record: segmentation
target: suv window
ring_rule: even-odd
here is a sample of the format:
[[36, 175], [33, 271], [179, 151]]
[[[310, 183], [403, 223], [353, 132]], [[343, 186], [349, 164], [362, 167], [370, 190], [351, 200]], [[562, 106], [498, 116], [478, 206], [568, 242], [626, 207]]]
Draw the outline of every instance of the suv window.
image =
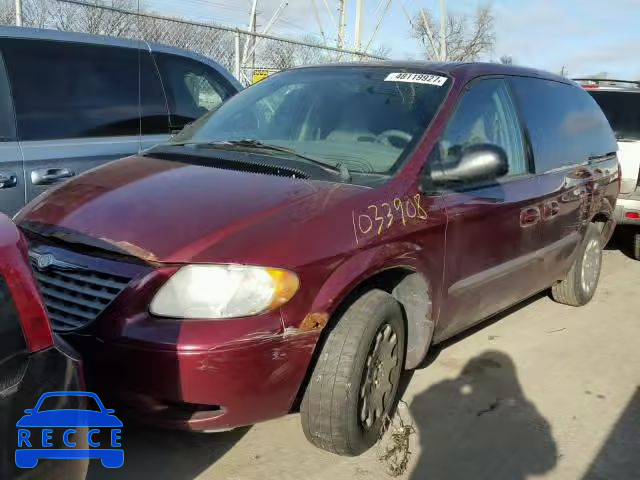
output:
[[501, 147], [507, 155], [509, 166], [508, 176], [522, 175], [528, 172], [522, 131], [514, 104], [505, 81], [501, 79], [487, 79], [476, 82], [461, 100], [440, 141], [440, 157], [444, 166], [453, 166], [459, 161], [462, 150], [472, 145], [483, 144], [491, 144]]
[[589, 92], [603, 110], [618, 138], [629, 140], [640, 140], [640, 90], [637, 92], [590, 90]]
[[3, 49], [13, 90], [19, 137], [23, 140], [36, 140], [123, 135], [139, 135], [142, 122], [142, 133], [168, 133], [169, 129], [166, 102], [158, 72], [150, 55], [142, 50], [104, 46], [33, 40], [14, 40], [6, 43]]
[[523, 114], [532, 140], [536, 172], [544, 172], [562, 167], [584, 163], [592, 157], [608, 154], [617, 150], [615, 139], [607, 120], [595, 101], [581, 87], [558, 82], [533, 78], [513, 77], [512, 82], [518, 99], [522, 107]]
[[213, 69], [204, 64], [181, 56], [160, 53], [155, 55], [161, 71], [169, 102], [172, 129], [180, 129], [203, 115], [220, 107], [223, 102], [232, 95], [234, 90], [222, 76]]

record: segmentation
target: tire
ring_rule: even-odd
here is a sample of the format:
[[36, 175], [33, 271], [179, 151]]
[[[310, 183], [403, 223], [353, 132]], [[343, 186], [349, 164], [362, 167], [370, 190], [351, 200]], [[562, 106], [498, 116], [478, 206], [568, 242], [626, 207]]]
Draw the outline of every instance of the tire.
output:
[[632, 236], [632, 255], [635, 260], [640, 260], [640, 233], [636, 233], [634, 232]]
[[406, 339], [403, 315], [399, 303], [389, 294], [381, 290], [372, 290], [365, 293], [346, 310], [326, 339], [313, 370], [300, 407], [302, 426], [307, 439], [316, 446], [332, 453], [345, 456], [357, 456], [373, 446], [383, 433], [393, 406], [404, 362]]
[[581, 306], [587, 304], [593, 297], [597, 288], [602, 264], [602, 241], [600, 232], [598, 228], [595, 224], [589, 224], [585, 237], [575, 260], [565, 279], [554, 284], [551, 289], [552, 297], [556, 302], [572, 306]]

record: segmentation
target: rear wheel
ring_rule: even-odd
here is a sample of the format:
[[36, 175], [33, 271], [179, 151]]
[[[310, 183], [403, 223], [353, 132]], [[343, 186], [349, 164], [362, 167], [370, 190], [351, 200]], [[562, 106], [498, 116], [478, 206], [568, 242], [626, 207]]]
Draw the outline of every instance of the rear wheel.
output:
[[634, 259], [639, 260], [640, 260], [640, 233], [634, 233], [632, 237], [632, 255]]
[[601, 269], [602, 259], [602, 242], [600, 232], [596, 225], [589, 224], [583, 243], [573, 264], [566, 277], [552, 286], [552, 297], [557, 302], [573, 306], [582, 306], [589, 302], [594, 296], [598, 283]]
[[404, 361], [406, 339], [402, 312], [399, 304], [392, 296], [382, 290], [371, 290], [354, 302], [344, 313], [328, 336], [314, 368], [300, 408], [303, 429], [308, 440], [317, 447], [339, 455], [352, 456], [358, 455], [374, 445], [383, 432], [387, 418], [393, 406]]

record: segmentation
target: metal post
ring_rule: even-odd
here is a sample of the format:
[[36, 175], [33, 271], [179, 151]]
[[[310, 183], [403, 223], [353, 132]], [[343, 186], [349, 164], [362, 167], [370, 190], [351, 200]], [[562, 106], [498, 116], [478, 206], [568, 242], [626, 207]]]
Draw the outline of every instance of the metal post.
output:
[[446, 31], [446, 24], [447, 20], [446, 5], [445, 0], [440, 0], [440, 50], [441, 61], [447, 61]]
[[16, 26], [22, 26], [23, 22], [22, 21], [22, 0], [15, 0], [15, 8], [16, 22]]
[[241, 80], [241, 35], [239, 31], [235, 31], [235, 75], [239, 82]]
[[339, 18], [338, 39], [338, 43], [337, 47], [342, 50], [345, 46], [345, 41], [346, 21], [347, 11], [346, 0], [340, 0], [339, 7]]
[[364, 0], [356, 0], [356, 9], [355, 32], [355, 50], [360, 52], [361, 48], [363, 19], [364, 13]]

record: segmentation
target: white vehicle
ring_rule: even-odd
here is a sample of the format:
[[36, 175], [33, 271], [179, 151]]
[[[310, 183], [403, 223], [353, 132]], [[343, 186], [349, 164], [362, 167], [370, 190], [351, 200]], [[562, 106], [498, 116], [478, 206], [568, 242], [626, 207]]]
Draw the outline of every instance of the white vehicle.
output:
[[617, 137], [619, 146], [618, 157], [621, 166], [622, 178], [615, 214], [618, 225], [627, 225], [636, 226], [632, 233], [632, 252], [635, 259], [640, 260], [640, 82], [602, 79], [576, 79], [592, 96], [600, 106], [608, 119]]

